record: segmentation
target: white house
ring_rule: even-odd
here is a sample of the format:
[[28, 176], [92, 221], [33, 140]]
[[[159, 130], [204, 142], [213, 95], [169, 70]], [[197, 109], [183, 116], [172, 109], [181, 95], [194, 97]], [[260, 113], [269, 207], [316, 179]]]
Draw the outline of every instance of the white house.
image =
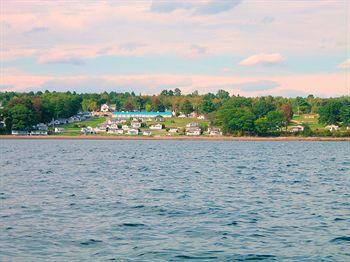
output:
[[219, 128], [215, 128], [211, 127], [212, 128], [208, 128], [208, 134], [211, 136], [221, 136], [222, 134], [221, 130]]
[[205, 120], [205, 116], [206, 115], [202, 114], [198, 116], [197, 119], [201, 120]]
[[55, 133], [56, 133], [60, 134], [64, 132], [64, 128], [60, 127], [55, 127], [54, 132]]
[[95, 134], [95, 132], [93, 128], [89, 126], [81, 129], [81, 133], [85, 135], [90, 134]]
[[139, 121], [135, 120], [134, 119], [131, 123], [131, 127], [134, 128], [138, 129], [139, 128], [141, 127], [141, 123]]
[[129, 129], [128, 131], [128, 135], [138, 135], [139, 132], [138, 129]]
[[197, 127], [199, 126], [199, 124], [194, 122], [193, 123], [189, 123], [185, 126], [188, 128]]
[[339, 130], [339, 126], [335, 125], [329, 125], [325, 127], [326, 129], [332, 132], [334, 131], [338, 131]]
[[122, 129], [114, 128], [109, 128], [107, 133], [110, 134], [123, 134], [124, 131]]
[[143, 136], [151, 136], [152, 134], [153, 133], [149, 130], [145, 130], [144, 132], [143, 130]]
[[127, 125], [122, 125], [122, 130], [126, 131], [129, 130], [129, 126]]
[[102, 104], [101, 107], [100, 111], [105, 113], [109, 111], [109, 106], [106, 104]]
[[11, 133], [13, 135], [24, 136], [29, 135], [28, 131], [16, 130], [12, 130]]
[[171, 133], [178, 133], [178, 128], [170, 128], [168, 132]]
[[188, 127], [190, 128], [186, 128], [186, 135], [189, 136], [199, 136], [201, 132], [200, 128], [196, 127]]
[[105, 124], [101, 124], [97, 126], [94, 130], [96, 133], [99, 132], [106, 132], [107, 130], [107, 125]]
[[48, 131], [48, 126], [47, 125], [43, 123], [40, 123], [36, 125], [35, 124], [34, 129], [44, 131]]
[[48, 135], [48, 131], [42, 130], [34, 130], [30, 132], [30, 135], [35, 136], [44, 136]]
[[188, 116], [184, 115], [186, 114], [180, 113], [178, 117], [179, 118], [186, 118]]
[[304, 126], [298, 125], [296, 126], [292, 126], [290, 130], [290, 132], [295, 132], [293, 133], [298, 132], [302, 132], [304, 130]]
[[161, 130], [163, 128], [162, 124], [154, 124], [156, 125], [151, 125], [149, 128], [152, 130]]

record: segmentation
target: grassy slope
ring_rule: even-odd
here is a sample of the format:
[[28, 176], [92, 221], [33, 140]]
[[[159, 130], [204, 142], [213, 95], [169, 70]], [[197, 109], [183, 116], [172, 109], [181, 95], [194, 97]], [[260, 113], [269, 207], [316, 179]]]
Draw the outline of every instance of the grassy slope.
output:
[[98, 126], [97, 125], [102, 123], [106, 120], [105, 119], [104, 117], [97, 117], [99, 118], [94, 118], [90, 120], [74, 123], [62, 125], [63, 128], [65, 128], [64, 134], [63, 135], [75, 136], [80, 134], [81, 127], [75, 127], [78, 126], [90, 126], [94, 128]]

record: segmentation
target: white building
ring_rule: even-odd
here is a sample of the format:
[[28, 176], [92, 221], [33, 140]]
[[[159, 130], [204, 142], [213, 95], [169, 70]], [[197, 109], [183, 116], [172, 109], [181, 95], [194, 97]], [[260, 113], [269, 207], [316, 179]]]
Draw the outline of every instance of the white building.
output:
[[101, 107], [100, 111], [105, 113], [109, 111], [109, 106], [106, 104], [102, 104]]
[[34, 130], [30, 132], [30, 135], [33, 136], [44, 136], [48, 135], [48, 131], [42, 130]]
[[127, 125], [122, 125], [122, 130], [126, 131], [129, 130], [129, 126]]
[[128, 131], [128, 135], [138, 135], [139, 132], [138, 129], [129, 129]]
[[87, 127], [85, 127], [81, 129], [81, 133], [85, 135], [90, 134], [95, 134], [95, 132], [93, 128], [89, 126]]
[[190, 128], [186, 128], [186, 135], [189, 136], [198, 136], [202, 133], [201, 132], [200, 128], [196, 127], [188, 127]]
[[47, 125], [43, 123], [40, 123], [32, 127], [36, 130], [47, 131], [48, 131], [48, 126]]
[[163, 128], [162, 124], [154, 124], [156, 125], [151, 125], [149, 128], [152, 130], [161, 130]]
[[110, 134], [119, 134], [117, 135], [122, 134], [125, 132], [121, 129], [115, 128], [109, 128], [107, 133]]
[[143, 136], [151, 136], [152, 134], [153, 133], [149, 130], [145, 130], [144, 132], [143, 130]]
[[11, 133], [13, 135], [24, 136], [29, 135], [29, 132], [28, 131], [16, 130], [12, 130]]
[[197, 119], [201, 120], [205, 120], [205, 116], [206, 115], [202, 114], [198, 116]]
[[179, 118], [186, 118], [188, 116], [184, 115], [186, 114], [180, 113], [178, 117]]
[[105, 124], [101, 124], [97, 126], [94, 130], [96, 133], [101, 132], [106, 132], [107, 130], [107, 125]]
[[64, 128], [60, 127], [55, 127], [54, 132], [55, 133], [59, 134], [64, 133]]
[[171, 133], [178, 133], [178, 128], [170, 128], [168, 132]]
[[131, 122], [131, 126], [132, 128], [136, 128], [137, 129], [141, 127], [141, 123], [140, 122], [136, 120], [137, 121], [134, 120]]
[[219, 128], [215, 128], [211, 127], [213, 128], [208, 128], [208, 134], [211, 136], [221, 136], [222, 134], [221, 130]]
[[295, 132], [293, 133], [297, 132], [301, 132], [304, 131], [304, 126], [298, 125], [297, 126], [293, 126], [291, 127], [290, 132]]
[[199, 124], [194, 122], [193, 123], [189, 123], [185, 126], [188, 128], [197, 127], [199, 126]]
[[339, 126], [335, 125], [329, 125], [325, 127], [326, 129], [332, 132], [334, 131], [338, 131], [339, 130]]

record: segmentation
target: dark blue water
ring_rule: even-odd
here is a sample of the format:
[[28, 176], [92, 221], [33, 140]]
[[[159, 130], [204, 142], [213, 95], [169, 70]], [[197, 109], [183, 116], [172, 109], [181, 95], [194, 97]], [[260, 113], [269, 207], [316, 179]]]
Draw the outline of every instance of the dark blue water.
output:
[[92, 260], [175, 261], [188, 259], [217, 260], [267, 260], [350, 261], [350, 148], [348, 142], [247, 142], [151, 141], [54, 141], [0, 140], [1, 187], [0, 192], [1, 205], [0, 214], [0, 260], [32, 261], [45, 260], [63, 261]]

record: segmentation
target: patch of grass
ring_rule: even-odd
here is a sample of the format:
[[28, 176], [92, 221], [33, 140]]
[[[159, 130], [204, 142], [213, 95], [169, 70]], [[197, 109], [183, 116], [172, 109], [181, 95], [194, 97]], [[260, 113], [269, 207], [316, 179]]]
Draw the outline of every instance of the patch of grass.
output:
[[291, 126], [297, 124], [305, 124], [309, 125], [312, 130], [319, 129], [323, 129], [324, 127], [324, 125], [320, 124], [318, 121], [319, 115], [317, 114], [303, 114], [301, 115], [294, 115], [292, 120], [293, 122]]
[[94, 128], [98, 126], [97, 125], [101, 124], [105, 122], [105, 118], [103, 117], [96, 117], [98, 118], [93, 118], [89, 120], [85, 121], [67, 124], [60, 126], [66, 129], [62, 135], [75, 136], [80, 135], [80, 133], [81, 127], [86, 126], [84, 127], [90, 126]]

